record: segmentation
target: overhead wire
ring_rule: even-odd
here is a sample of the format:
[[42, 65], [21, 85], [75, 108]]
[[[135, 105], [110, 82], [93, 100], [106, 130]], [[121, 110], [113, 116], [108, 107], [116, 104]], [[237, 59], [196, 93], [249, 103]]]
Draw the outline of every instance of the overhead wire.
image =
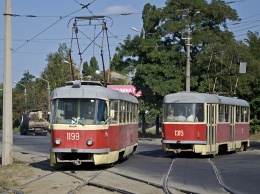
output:
[[[229, 27], [229, 28], [234, 34], [238, 32], [244, 31], [248, 31], [249, 30], [257, 27], [260, 26], [260, 24], [258, 24], [260, 21], [259, 19], [255, 20], [249, 20], [247, 19], [253, 18], [260, 15], [260, 13], [257, 14], [256, 14], [243, 18], [242, 18], [240, 22], [232, 23], [234, 24], [230, 23], [229, 25], [234, 25]], [[247, 35], [247, 32], [242, 34], [236, 35], [234, 36], [236, 37], [238, 37], [242, 36]], [[259, 32], [259, 30], [254, 30], [255, 32]], [[247, 26], [249, 27], [246, 27]], [[246, 28], [243, 28], [244, 27]], [[237, 30], [234, 30], [235, 29]]]
[[56, 21], [52, 24], [43, 30], [39, 33], [35, 35], [35, 36], [28, 40], [23, 44], [16, 49], [13, 50], [13, 52], [17, 51], [18, 50], [28, 43], [29, 42], [43, 33], [49, 29], [57, 23], [63, 19], [73, 14], [78, 12], [79, 11], [83, 9], [84, 8], [80, 9], [69, 14], [63, 17]]
[[[94, 2], [95, 0], [90, 3], [89, 3], [86, 5], [81, 4], [81, 9], [79, 9], [67, 15], [62, 17], [61, 15], [60, 18], [49, 26], [43, 30], [39, 33], [34, 36], [30, 39], [28, 40], [17, 48], [12, 50], [13, 54], [15, 52], [24, 46], [37, 37], [45, 32], [53, 26], [63, 19], [68, 17], [80, 11], [85, 8], [86, 8]], [[8, 14], [4, 13], [3, 15], [9, 15], [15, 17], [20, 16], [22, 15], [14, 14]], [[26, 15], [26, 17], [38, 17], [40, 16], [30, 15]], [[5, 58], [0, 59], [2, 60]]]
[[[35, 35], [35, 36], [28, 40], [26, 40], [26, 42], [17, 48], [13, 50], [13, 52], [17, 52], [20, 49], [25, 45], [29, 43], [29, 42], [33, 42], [38, 41], [34, 39], [36, 38], [43, 33], [49, 29], [57, 23], [63, 19], [69, 17], [73, 14], [76, 13], [81, 10], [85, 8], [94, 16], [94, 15], [90, 10], [88, 7], [88, 3], [87, 5], [80, 4], [79, 2], [75, 0], [75, 2], [76, 2], [82, 6], [82, 8], [69, 14], [65, 16], [44, 16], [28, 15], [24, 15], [12, 14], [12, 16], [17, 17], [58, 17], [59, 19], [48, 27], [39, 33]], [[107, 31], [111, 36], [108, 37], [110, 38], [114, 38], [118, 40], [122, 41], [125, 40], [118, 37], [123, 36], [128, 36], [126, 35], [115, 35], [109, 30]], [[116, 15], [121, 16], [126, 16], [134, 14], [142, 14], [140, 13], [122, 13], [118, 14], [109, 14], [107, 15], [114, 16]], [[243, 19], [243, 20], [254, 17], [260, 14], [255, 14], [257, 15], [250, 16], [246, 18]], [[244, 30], [254, 28], [252, 27], [248, 27], [250, 28], [245, 28], [241, 30], [235, 32], [238, 32]], [[240, 34], [242, 35], [238, 35], [235, 37], [241, 36], [246, 34]], [[90, 3], [89, 4], [91, 4], [95, 2], [95, 0]], [[255, 27], [259, 25], [254, 26]], [[94, 56], [94, 51], [93, 54]], [[34, 40], [36, 41], [33, 41]]]

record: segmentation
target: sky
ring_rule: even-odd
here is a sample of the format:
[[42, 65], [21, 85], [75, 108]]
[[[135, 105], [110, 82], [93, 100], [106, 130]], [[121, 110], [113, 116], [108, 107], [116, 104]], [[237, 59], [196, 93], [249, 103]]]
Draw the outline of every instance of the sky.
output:
[[[124, 40], [129, 33], [132, 36], [139, 34], [131, 28], [142, 30], [142, 10], [145, 4], [149, 3], [158, 7], [165, 7], [165, 0], [46, 0], [42, 1], [38, 0], [12, 0], [12, 14], [16, 14], [16, 17], [12, 17], [12, 48], [14, 51], [12, 57], [12, 75], [13, 81], [19, 82], [25, 71], [29, 70], [30, 74], [40, 76], [47, 64], [46, 58], [48, 54], [57, 52], [60, 44], [66, 43], [69, 48], [72, 44], [72, 56], [75, 64], [79, 65], [80, 58], [76, 40], [74, 39], [71, 45], [73, 17], [99, 15], [103, 15], [107, 24], [110, 53], [112, 59], [116, 46]], [[243, 40], [248, 30], [260, 32], [260, 0], [226, 0], [232, 8], [236, 9], [242, 21], [238, 24], [229, 23], [229, 29], [234, 32], [238, 40]], [[101, 50], [103, 33], [100, 25], [100, 21], [91, 21], [85, 20], [83, 21], [78, 21], [79, 29], [82, 33], [78, 33], [80, 44], [81, 44], [80, 51], [83, 52], [82, 57], [83, 62], [88, 61], [92, 56], [96, 57], [102, 70], [101, 57]], [[0, 11], [1, 9], [0, 19], [0, 83], [3, 83], [4, 51], [4, 26], [5, 0], [0, 0]], [[105, 68], [108, 69], [109, 54], [107, 46], [106, 36], [104, 36], [103, 46], [103, 51], [105, 62]], [[101, 33], [95, 41], [95, 46], [89, 45], [94, 36]], [[89, 3], [88, 9], [82, 9], [81, 4], [86, 5]], [[73, 36], [75, 39], [75, 32]]]

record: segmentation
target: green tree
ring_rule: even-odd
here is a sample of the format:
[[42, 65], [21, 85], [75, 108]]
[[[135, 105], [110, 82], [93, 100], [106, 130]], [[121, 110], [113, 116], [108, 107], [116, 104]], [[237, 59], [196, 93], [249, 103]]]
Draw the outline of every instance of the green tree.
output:
[[94, 80], [96, 81], [101, 79], [100, 75], [96, 73], [98, 69], [99, 72], [99, 67], [98, 62], [94, 56], [90, 59], [90, 62], [88, 66], [88, 62], [84, 62], [83, 64], [83, 68], [82, 72], [84, 79], [89, 80]]
[[251, 110], [251, 116], [252, 118], [256, 118], [260, 120], [260, 73], [259, 75], [260, 69], [260, 57], [259, 53], [260, 41], [259, 33], [254, 33], [249, 31], [247, 35], [246, 44], [245, 44], [241, 42], [239, 43], [244, 47], [248, 48], [241, 51], [242, 54], [243, 52], [244, 57], [242, 58], [243, 62], [247, 62], [247, 70], [245, 74], [242, 74], [239, 83], [238, 93], [241, 98], [245, 99], [250, 102]]
[[154, 6], [148, 3], [144, 7], [142, 15], [143, 21], [143, 28], [141, 34], [131, 38], [129, 35], [117, 49], [117, 55], [114, 56], [113, 64], [117, 69], [119, 65], [131, 65], [137, 70], [133, 79], [133, 84], [137, 89], [142, 91], [141, 104], [140, 108], [142, 112], [148, 111], [151, 114], [158, 117], [163, 97], [167, 94], [184, 90], [186, 77], [186, 40], [188, 29], [192, 38], [191, 55], [191, 91], [197, 91], [206, 92], [208, 88], [208, 74], [214, 75], [214, 73], [208, 71], [208, 66], [210, 59], [209, 55], [210, 49], [213, 50], [219, 45], [223, 47], [231, 42], [235, 42], [233, 34], [227, 30], [226, 22], [239, 20], [237, 12], [225, 3], [218, 1], [213, 1], [209, 3], [204, 0], [168, 0], [165, 7], [158, 9]]
[[[70, 65], [64, 62], [69, 60], [69, 50], [65, 44], [61, 44], [59, 47], [57, 52], [48, 54], [46, 59], [47, 63], [47, 66], [41, 74], [40, 77], [43, 79], [39, 79], [33, 75], [30, 74], [29, 70], [25, 71], [21, 79], [16, 86], [13, 93], [13, 119], [15, 125], [19, 124], [21, 114], [26, 111], [32, 109], [38, 109], [44, 111], [48, 111], [48, 81], [50, 86], [51, 91], [56, 88], [65, 85], [65, 82], [71, 80], [71, 72]], [[25, 97], [24, 89], [23, 84], [26, 88], [26, 95]]]
[[83, 77], [89, 76], [90, 75], [88, 62], [87, 61], [83, 63], [82, 74]]
[[[65, 43], [60, 45], [57, 52], [48, 54], [46, 59], [47, 63], [47, 67], [46, 67], [41, 75], [41, 77], [49, 81], [50, 83], [51, 91], [55, 88], [63, 86], [66, 82], [72, 80], [72, 76], [71, 71], [70, 64], [68, 64], [64, 61], [70, 61], [69, 58], [69, 49]], [[42, 82], [41, 82], [43, 87], [45, 85], [46, 88], [46, 83]], [[76, 69], [74, 66], [74, 74], [76, 74]]]
[[36, 104], [36, 98], [34, 86], [34, 80], [33, 82], [34, 76], [30, 74], [29, 70], [28, 70], [24, 72], [23, 76], [20, 81], [17, 82], [16, 86], [13, 90], [13, 115], [14, 127], [16, 127], [19, 125], [21, 117], [21, 115], [31, 109], [34, 109]]

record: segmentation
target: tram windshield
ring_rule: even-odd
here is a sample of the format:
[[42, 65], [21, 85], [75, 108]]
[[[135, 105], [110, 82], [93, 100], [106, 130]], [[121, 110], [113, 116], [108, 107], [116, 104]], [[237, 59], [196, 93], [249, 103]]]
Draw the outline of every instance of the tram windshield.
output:
[[204, 122], [204, 104], [200, 103], [199, 104], [191, 103], [171, 103], [167, 104], [164, 104], [164, 113], [163, 120], [166, 122]]
[[71, 124], [92, 125], [101, 124], [108, 119], [107, 106], [106, 102], [104, 100], [92, 99], [57, 99], [53, 101], [52, 106], [52, 123], [55, 124]]

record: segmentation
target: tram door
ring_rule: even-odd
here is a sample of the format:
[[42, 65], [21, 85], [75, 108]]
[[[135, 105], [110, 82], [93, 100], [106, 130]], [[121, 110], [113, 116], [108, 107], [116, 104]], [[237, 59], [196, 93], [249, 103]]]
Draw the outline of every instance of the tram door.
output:
[[212, 152], [216, 151], [216, 145], [215, 147], [216, 141], [216, 105], [214, 104], [207, 104], [207, 143], [210, 147], [210, 152]]

